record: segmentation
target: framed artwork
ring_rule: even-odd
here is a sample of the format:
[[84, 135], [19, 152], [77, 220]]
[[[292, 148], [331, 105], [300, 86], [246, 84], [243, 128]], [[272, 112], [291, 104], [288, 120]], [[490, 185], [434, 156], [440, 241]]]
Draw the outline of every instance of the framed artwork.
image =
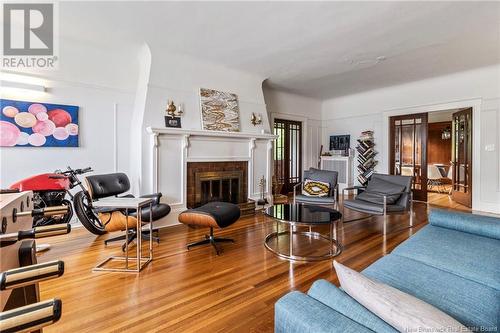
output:
[[0, 147], [78, 147], [79, 143], [78, 106], [32, 102], [20, 101], [4, 99], [0, 99]]
[[350, 148], [350, 135], [333, 135], [335, 136], [330, 136], [330, 150], [345, 150]]
[[210, 89], [200, 88], [200, 99], [202, 118], [202, 125], [204, 130], [223, 131], [228, 131], [237, 132], [240, 130], [239, 117], [239, 108], [237, 95], [230, 93]]

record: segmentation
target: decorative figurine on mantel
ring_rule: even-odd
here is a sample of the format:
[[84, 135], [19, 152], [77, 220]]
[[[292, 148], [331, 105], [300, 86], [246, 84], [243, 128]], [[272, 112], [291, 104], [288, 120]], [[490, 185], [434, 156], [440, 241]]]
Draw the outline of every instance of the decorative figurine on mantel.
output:
[[265, 197], [266, 180], [264, 176], [263, 175], [259, 182], [259, 186], [261, 194], [261, 198], [257, 200], [257, 205], [261, 205], [263, 206], [262, 209], [268, 203], [267, 199]]
[[251, 120], [252, 125], [257, 126], [255, 125], [260, 125], [262, 122], [262, 116], [260, 114], [256, 115], [252, 111]]
[[165, 123], [166, 127], [181, 128], [181, 118], [183, 114], [183, 111], [182, 104], [179, 104], [179, 109], [177, 112], [177, 108], [175, 105], [173, 100], [168, 100], [167, 105], [167, 109], [165, 110], [167, 114], [165, 117]]

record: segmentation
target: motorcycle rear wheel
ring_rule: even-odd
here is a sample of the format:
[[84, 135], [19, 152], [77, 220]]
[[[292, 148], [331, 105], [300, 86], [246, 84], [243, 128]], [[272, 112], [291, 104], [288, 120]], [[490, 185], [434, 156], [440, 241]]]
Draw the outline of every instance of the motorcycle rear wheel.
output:
[[75, 194], [73, 199], [73, 203], [76, 214], [78, 218], [82, 224], [87, 230], [96, 235], [102, 235], [108, 232], [104, 228], [104, 226], [101, 222], [98, 217], [95, 213], [89, 200], [88, 195], [84, 191], [80, 191]]

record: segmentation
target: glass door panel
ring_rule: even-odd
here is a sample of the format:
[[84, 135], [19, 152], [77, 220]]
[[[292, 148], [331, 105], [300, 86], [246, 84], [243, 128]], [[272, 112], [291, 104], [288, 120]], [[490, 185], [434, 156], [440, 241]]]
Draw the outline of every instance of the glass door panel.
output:
[[453, 114], [452, 151], [452, 199], [457, 202], [466, 206], [471, 207], [472, 205], [472, 108], [467, 108], [469, 109], [462, 110]]
[[390, 174], [409, 176], [413, 177], [412, 186], [415, 200], [427, 201], [427, 188], [425, 185], [427, 182], [427, 167], [422, 167], [427, 165], [426, 153], [427, 139], [427, 113], [392, 117], [390, 117], [390, 137], [392, 137], [390, 151]]
[[283, 185], [282, 193], [284, 194], [293, 191], [293, 186], [301, 181], [302, 173], [302, 123], [295, 121], [279, 119], [274, 119], [274, 134], [278, 136], [274, 144], [274, 172], [277, 182]]

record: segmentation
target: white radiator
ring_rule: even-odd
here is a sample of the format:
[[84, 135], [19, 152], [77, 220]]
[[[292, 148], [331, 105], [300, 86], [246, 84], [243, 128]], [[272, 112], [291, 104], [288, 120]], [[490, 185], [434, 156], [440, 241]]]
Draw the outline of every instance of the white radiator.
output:
[[342, 190], [344, 188], [353, 186], [353, 161], [351, 157], [345, 156], [321, 156], [321, 169], [325, 170], [336, 171], [338, 172], [338, 178], [339, 194]]

